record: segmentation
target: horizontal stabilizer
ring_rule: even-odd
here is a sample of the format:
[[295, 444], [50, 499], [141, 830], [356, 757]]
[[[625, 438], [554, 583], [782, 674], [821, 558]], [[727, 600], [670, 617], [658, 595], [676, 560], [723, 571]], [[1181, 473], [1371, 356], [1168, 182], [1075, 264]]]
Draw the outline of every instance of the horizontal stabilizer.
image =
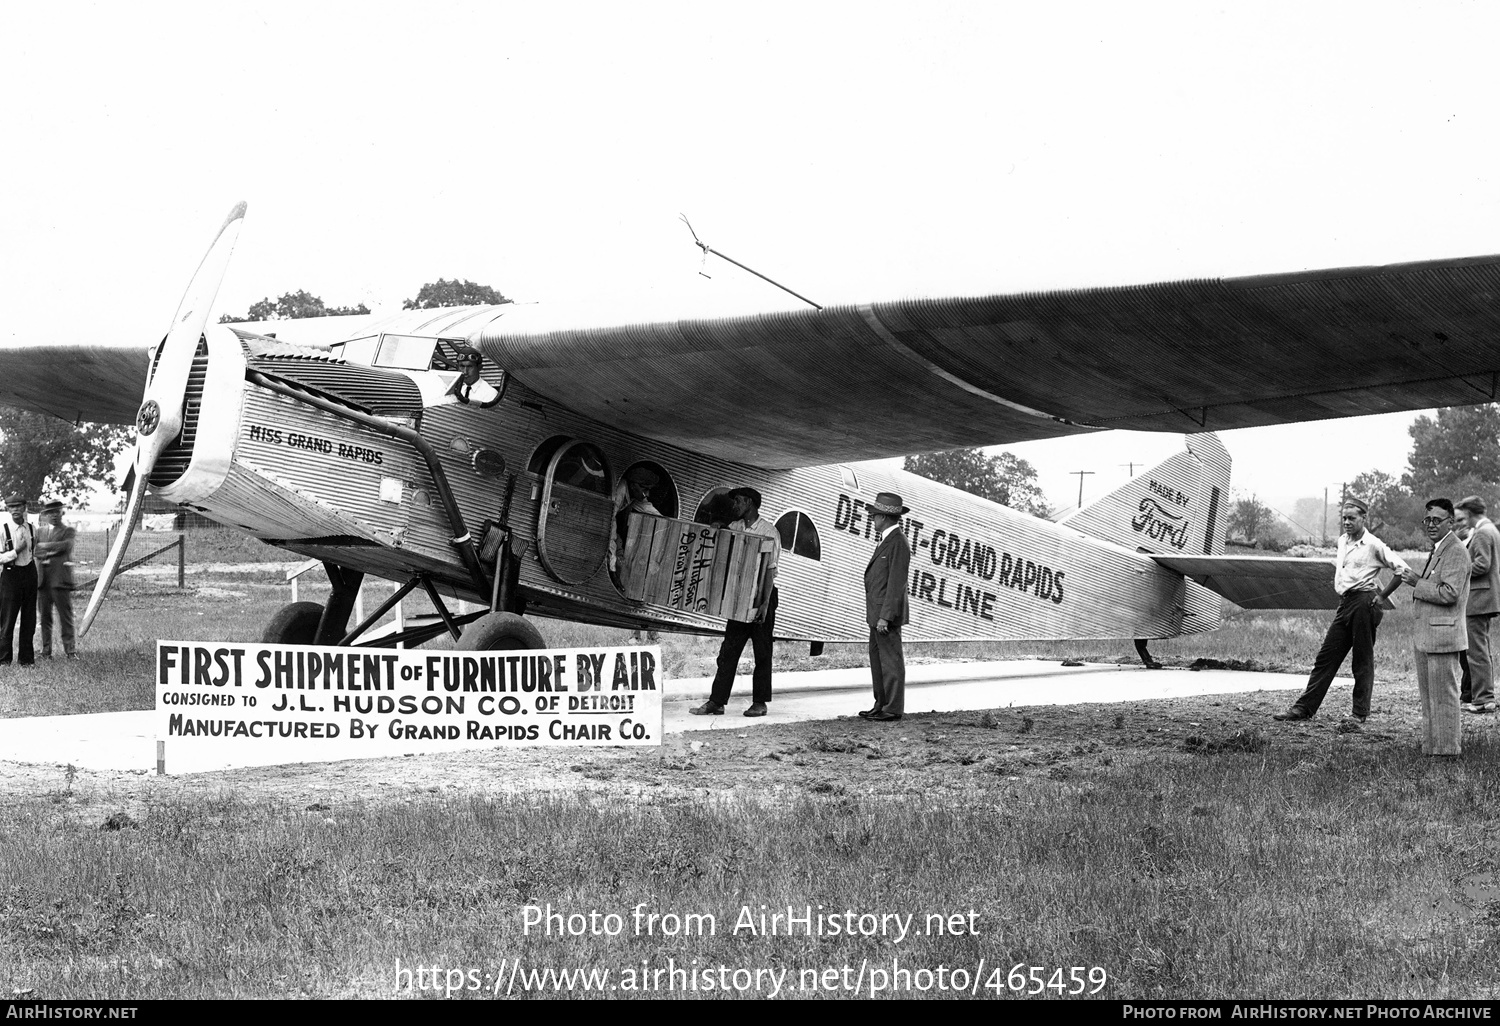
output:
[[1335, 565], [1332, 560], [1281, 557], [1148, 554], [1160, 565], [1181, 574], [1246, 609], [1337, 609], [1340, 599], [1333, 586]]

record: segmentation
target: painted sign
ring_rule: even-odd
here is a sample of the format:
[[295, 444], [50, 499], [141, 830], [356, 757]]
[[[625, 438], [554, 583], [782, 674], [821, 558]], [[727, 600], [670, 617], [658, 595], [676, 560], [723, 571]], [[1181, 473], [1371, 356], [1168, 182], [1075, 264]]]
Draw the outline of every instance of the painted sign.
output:
[[156, 668], [157, 738], [165, 743], [169, 759], [186, 744], [285, 746], [287, 762], [299, 761], [300, 753], [316, 751], [316, 758], [363, 758], [481, 747], [617, 745], [652, 746], [661, 742], [663, 673], [659, 647], [479, 652], [365, 649], [252, 644], [158, 641]]

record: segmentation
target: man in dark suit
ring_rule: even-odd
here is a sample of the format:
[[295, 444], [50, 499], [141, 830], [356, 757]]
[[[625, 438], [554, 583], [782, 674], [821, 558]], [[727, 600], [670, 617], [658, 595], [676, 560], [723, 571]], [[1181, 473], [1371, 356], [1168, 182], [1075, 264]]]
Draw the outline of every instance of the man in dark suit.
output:
[[[14, 654], [19, 665], [31, 665], [34, 661], [33, 643], [37, 606], [37, 570], [34, 551], [34, 530], [27, 520], [27, 498], [17, 495], [5, 499], [9, 518], [0, 523], [0, 636], [0, 665], [10, 665]], [[14, 642], [18, 620], [20, 626], [18, 640]]]
[[1470, 534], [1466, 544], [1470, 558], [1470, 592], [1466, 610], [1468, 645], [1468, 687], [1463, 698], [1462, 710], [1472, 713], [1491, 713], [1496, 710], [1491, 653], [1491, 625], [1500, 608], [1500, 532], [1486, 516], [1486, 503], [1475, 494], [1462, 499], [1456, 506], [1455, 518], [1466, 518]]
[[44, 503], [41, 512], [41, 526], [36, 533], [36, 556], [41, 569], [37, 600], [39, 618], [41, 623], [42, 656], [52, 658], [52, 635], [53, 611], [55, 607], [64, 651], [68, 659], [75, 656], [75, 632], [71, 596], [74, 586], [72, 555], [76, 530], [62, 521], [62, 502], [54, 499]]
[[899, 521], [910, 510], [896, 493], [882, 492], [865, 508], [879, 540], [864, 575], [867, 621], [870, 628], [869, 652], [874, 698], [873, 708], [859, 713], [862, 718], [884, 722], [900, 720], [904, 713], [905, 671], [900, 628], [909, 621], [908, 584], [910, 569], [910, 550]]
[[1466, 606], [1470, 588], [1470, 555], [1453, 530], [1454, 510], [1450, 500], [1438, 497], [1427, 502], [1423, 524], [1435, 546], [1421, 574], [1408, 567], [1401, 575], [1404, 582], [1414, 587], [1413, 608], [1415, 617], [1414, 656], [1422, 718], [1421, 750], [1427, 756], [1456, 756], [1460, 754], [1459, 653], [1467, 649]]

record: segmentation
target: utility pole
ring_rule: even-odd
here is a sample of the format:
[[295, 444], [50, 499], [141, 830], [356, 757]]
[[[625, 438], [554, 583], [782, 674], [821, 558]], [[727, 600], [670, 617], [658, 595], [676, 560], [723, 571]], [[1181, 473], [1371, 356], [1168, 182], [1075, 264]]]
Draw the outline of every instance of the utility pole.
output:
[[1083, 500], [1084, 475], [1094, 475], [1093, 471], [1077, 471], [1069, 473], [1079, 476], [1080, 480], [1078, 504], [1078, 508], [1081, 509]]
[[1324, 500], [1322, 524], [1322, 546], [1326, 548], [1328, 544], [1327, 513], [1328, 513], [1328, 489], [1325, 485], [1324, 494]]

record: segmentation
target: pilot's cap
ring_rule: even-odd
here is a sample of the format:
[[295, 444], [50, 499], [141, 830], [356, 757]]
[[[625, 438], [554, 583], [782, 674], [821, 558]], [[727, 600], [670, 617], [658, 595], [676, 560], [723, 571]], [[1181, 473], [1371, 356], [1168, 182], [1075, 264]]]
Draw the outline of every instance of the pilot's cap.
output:
[[659, 483], [659, 476], [648, 468], [641, 466], [629, 468], [625, 476], [627, 481], [638, 485], [643, 488], [648, 489], [654, 488]]
[[472, 365], [482, 365], [483, 361], [482, 355], [478, 352], [474, 350], [465, 350], [459, 354], [458, 360], [459, 366]]

